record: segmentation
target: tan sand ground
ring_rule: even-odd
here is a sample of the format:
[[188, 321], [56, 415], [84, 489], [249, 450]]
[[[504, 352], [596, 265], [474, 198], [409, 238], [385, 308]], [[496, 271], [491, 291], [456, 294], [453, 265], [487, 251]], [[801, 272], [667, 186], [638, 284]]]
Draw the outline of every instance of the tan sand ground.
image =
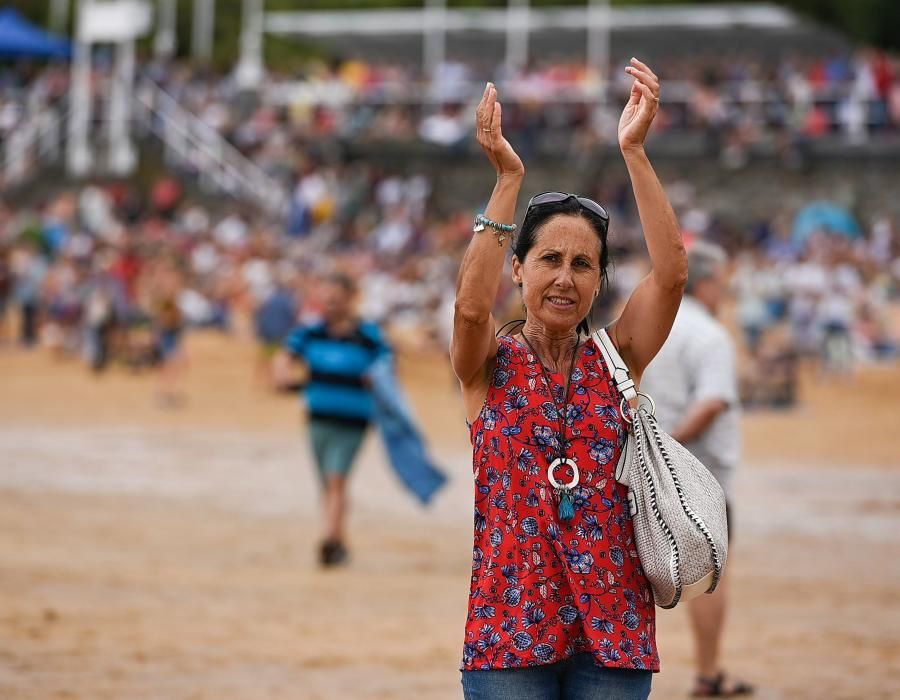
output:
[[[342, 571], [322, 572], [315, 567], [316, 496], [296, 400], [267, 394], [252, 383], [253, 345], [211, 336], [193, 336], [188, 406], [167, 412], [154, 405], [154, 378], [118, 370], [97, 379], [76, 363], [56, 363], [45, 356], [0, 348], [0, 699], [163, 700], [459, 698], [458, 672], [470, 561], [470, 483], [466, 434], [449, 371], [438, 358], [404, 357], [403, 373], [438, 457], [455, 479], [428, 512], [415, 507], [386, 470], [378, 441], [369, 439], [354, 483], [353, 564]], [[730, 569], [734, 602], [725, 650], [728, 667], [761, 685], [760, 698], [900, 698], [900, 420], [900, 367], [865, 370], [851, 385], [806, 378], [803, 406], [790, 413], [752, 414], [745, 419], [747, 461], [739, 480], [737, 538]], [[659, 613], [663, 672], [655, 678], [653, 698], [682, 698], [689, 688], [691, 651], [684, 610]]]

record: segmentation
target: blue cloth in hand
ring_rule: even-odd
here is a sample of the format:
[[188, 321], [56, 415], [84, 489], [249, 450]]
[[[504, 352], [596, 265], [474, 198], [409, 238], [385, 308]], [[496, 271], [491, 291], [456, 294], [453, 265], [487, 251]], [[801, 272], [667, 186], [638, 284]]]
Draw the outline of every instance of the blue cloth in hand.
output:
[[381, 434], [392, 468], [402, 483], [423, 505], [427, 505], [446, 482], [447, 477], [429, 458], [424, 440], [414, 421], [409, 405], [395, 376], [390, 358], [384, 357], [375, 362], [367, 374], [371, 382], [371, 388], [374, 399], [373, 421]]

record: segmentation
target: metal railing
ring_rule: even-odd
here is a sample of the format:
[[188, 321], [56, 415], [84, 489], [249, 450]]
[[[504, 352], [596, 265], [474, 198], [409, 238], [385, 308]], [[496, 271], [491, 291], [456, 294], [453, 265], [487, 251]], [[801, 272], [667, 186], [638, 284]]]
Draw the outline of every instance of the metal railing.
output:
[[134, 118], [163, 141], [165, 162], [169, 166], [195, 175], [203, 188], [209, 191], [222, 192], [237, 198], [249, 199], [273, 215], [280, 215], [286, 210], [288, 193], [282, 184], [245, 156], [214, 129], [179, 104], [177, 100], [149, 79], [142, 79], [135, 90], [136, 109]]
[[[288, 196], [285, 186], [245, 156], [223, 136], [182, 106], [170, 95], [149, 79], [143, 79], [134, 87], [134, 109], [128, 126], [141, 128], [159, 138], [163, 145], [165, 162], [168, 167], [196, 178], [203, 189], [209, 192], [222, 193], [254, 203], [273, 216], [280, 216], [286, 211]], [[41, 168], [59, 162], [64, 151], [65, 123], [72, 113], [66, 100], [50, 106], [29, 96], [23, 105], [22, 118], [3, 140], [0, 156], [0, 188], [21, 185], [36, 177]], [[106, 126], [109, 122], [109, 110], [103, 100], [94, 103], [92, 131], [94, 145], [111, 149], [115, 145], [108, 142]], [[91, 172], [104, 174], [108, 158], [92, 159]], [[130, 128], [132, 135], [138, 129]]]
[[54, 107], [30, 101], [22, 119], [5, 137], [3, 145], [2, 164], [0, 164], [0, 188], [23, 184], [35, 175], [41, 166], [58, 161], [61, 150], [62, 126], [65, 116], [61, 107]]

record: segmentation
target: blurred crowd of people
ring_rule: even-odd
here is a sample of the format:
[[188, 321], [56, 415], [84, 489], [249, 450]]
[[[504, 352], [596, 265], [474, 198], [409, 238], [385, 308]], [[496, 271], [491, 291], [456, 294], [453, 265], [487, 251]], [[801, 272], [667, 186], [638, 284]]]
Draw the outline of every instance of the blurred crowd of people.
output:
[[[330, 142], [373, 139], [430, 141], [452, 149], [471, 142], [471, 92], [478, 74], [475, 66], [444, 63], [430, 84], [409, 67], [352, 63], [311, 63], [301, 75], [273, 76], [257, 99], [243, 96], [229, 78], [214, 78], [184, 65], [143, 64], [143, 72], [272, 175], [291, 186], [286, 218], [276, 223], [241, 205], [187, 197], [176, 178], [163, 177], [146, 192], [129, 185], [88, 185], [49, 194], [39, 206], [0, 203], [0, 317], [17, 316], [16, 337], [27, 347], [42, 342], [61, 353], [80, 354], [99, 372], [116, 359], [134, 367], [161, 364], [176, 369], [182, 357], [182, 328], [204, 326], [230, 330], [236, 319], [252, 318], [262, 347], [276, 346], [299, 317], [316, 309], [315, 276], [336, 261], [360, 282], [362, 313], [421, 347], [447, 349], [457, 266], [471, 235], [472, 210], [447, 211], [426, 172], [402, 175], [328, 151]], [[791, 403], [796, 361], [803, 356], [820, 356], [827, 371], [845, 373], [854, 362], [896, 356], [897, 348], [888, 317], [900, 276], [898, 223], [884, 216], [865, 222], [869, 229], [857, 241], [820, 232], [802, 246], [791, 239], [786, 211], [774, 212], [759, 230], [735, 237], [720, 230], [685, 183], [668, 183], [687, 236], [717, 242], [735, 256], [734, 287], [737, 315], [748, 357], [746, 392], [751, 401]], [[832, 133], [854, 138], [900, 131], [900, 65], [897, 58], [863, 50], [854, 56], [779, 60], [678, 58], [658, 63], [667, 94], [655, 128], [662, 133], [706, 129], [723, 149], [764, 138], [818, 138]], [[583, 65], [554, 63], [513, 75], [492, 76], [504, 87], [504, 128], [526, 157], [530, 149], [556, 142], [561, 150], [614, 138], [619, 95], [608, 110], [597, 98], [598, 81]], [[605, 312], [630, 291], [642, 275], [642, 241], [626, 182], [601, 182], [587, 195], [605, 203], [612, 214], [616, 269]], [[0, 140], [9, 134], [35, 103], [53, 104], [65, 98], [69, 69], [54, 66], [0, 72]], [[519, 304], [511, 284], [501, 290], [512, 318]], [[100, 63], [93, 81], [99, 95], [109, 74]], [[628, 89], [624, 72], [613, 91]]]
[[811, 237], [799, 251], [763, 242], [759, 248], [743, 251], [738, 258], [733, 277], [736, 306], [736, 321], [741, 330], [748, 360], [744, 368], [743, 394], [746, 401], [788, 406], [795, 400], [794, 389], [798, 361], [806, 356], [818, 358], [822, 376], [848, 376], [858, 364], [897, 358], [897, 314], [891, 303], [897, 299], [900, 274], [896, 230], [888, 218], [880, 218], [873, 222], [869, 236], [854, 241], [842, 234], [821, 232]]
[[156, 364], [177, 344], [183, 327], [209, 327], [227, 331], [250, 318], [262, 346], [276, 345], [304, 312], [315, 312], [317, 273], [327, 274], [335, 260], [362, 282], [361, 311], [365, 316], [390, 323], [397, 333], [412, 328], [422, 344], [444, 343], [439, 308], [451, 298], [457, 263], [470, 234], [471, 222], [468, 212], [439, 221], [426, 213], [430, 182], [423, 176], [393, 177], [363, 164], [333, 167], [308, 165], [300, 167], [288, 220], [275, 224], [236, 204], [224, 207], [187, 198], [177, 180], [163, 177], [145, 194], [127, 185], [87, 186], [67, 190], [32, 208], [8, 202], [0, 205], [0, 312], [18, 342], [29, 347], [41, 343], [63, 354], [81, 354], [95, 370], [103, 370], [113, 358], [134, 367]]
[[[270, 74], [254, 109], [242, 110], [236, 87], [230, 80], [215, 81], [185, 66], [175, 71], [163, 66], [150, 66], [147, 71], [182, 103], [246, 151], [260, 151], [259, 157], [277, 153], [284, 140], [423, 141], [451, 149], [468, 148], [472, 110], [486, 79], [494, 80], [504, 96], [504, 126], [526, 157], [539, 153], [575, 153], [598, 145], [614, 143], [619, 112], [631, 86], [627, 74], [613, 70], [605, 99], [600, 76], [583, 62], [537, 61], [521, 72], [460, 62], [441, 64], [429, 80], [422, 73], [422, 67], [412, 64], [377, 64], [354, 61], [310, 62], [304, 71], [294, 74]], [[810, 141], [831, 137], [852, 145], [900, 132], [900, 58], [865, 49], [854, 54], [817, 58], [798, 56], [769, 60], [752, 55], [659, 57], [654, 63], [667, 90], [654, 126], [655, 139], [692, 133], [702, 137], [698, 147], [735, 167], [744, 164], [752, 147], [763, 144], [791, 159]], [[625, 65], [626, 57], [612, 65]]]
[[[431, 78], [424, 76], [422, 65], [311, 59], [302, 71], [269, 74], [257, 96], [244, 94], [230, 76], [218, 76], [186, 64], [142, 62], [141, 73], [159, 84], [182, 105], [270, 171], [282, 169], [286, 144], [328, 140], [429, 142], [450, 149], [468, 148], [472, 109], [487, 78], [495, 81], [505, 98], [504, 129], [514, 138], [523, 154], [578, 152], [599, 144], [614, 143], [618, 114], [629, 88], [629, 77], [615, 69], [605, 92], [598, 74], [583, 62], [537, 61], [521, 72], [455, 61], [441, 64]], [[682, 55], [652, 57], [666, 90], [654, 128], [655, 137], [700, 135], [699, 146], [736, 167], [744, 163], [752, 147], [762, 144], [788, 156], [801, 152], [807, 142], [830, 137], [852, 145], [894, 136], [900, 131], [900, 57], [864, 48], [852, 54], [818, 57], [799, 55], [768, 59], [759, 55]], [[0, 140], [29, 113], [28, 103], [63, 100], [69, 78], [67, 65], [52, 65], [41, 70], [18, 67], [0, 73]], [[109, 61], [97, 59], [92, 85], [100, 97], [111, 79]]]
[[[286, 222], [265, 221], [235, 203], [223, 208], [188, 199], [177, 180], [163, 177], [145, 194], [125, 185], [85, 186], [56, 195], [37, 208], [0, 206], [0, 309], [15, 317], [17, 340], [28, 347], [41, 342], [60, 353], [79, 354], [99, 372], [114, 358], [136, 368], [177, 356], [182, 327], [211, 327], [229, 331], [238, 319], [252, 319], [262, 348], [274, 348], [304, 313], [315, 313], [317, 273], [326, 273], [335, 262], [359, 280], [362, 315], [389, 325], [393, 335], [423, 348], [444, 351], [448, 342], [457, 267], [471, 235], [471, 210], [437, 214], [428, 176], [394, 176], [362, 162], [329, 165], [309, 160], [300, 166]], [[742, 330], [748, 370], [768, 379], [790, 376], [793, 361], [805, 356], [821, 356], [825, 371], [845, 373], [854, 363], [897, 356], [897, 345], [890, 326], [891, 303], [900, 293], [900, 233], [895, 222], [883, 217], [871, 222], [870, 230], [857, 240], [821, 231], [799, 246], [787, 228], [776, 223], [740, 238], [720, 230], [689, 188], [674, 182], [670, 189], [687, 238], [716, 241], [735, 256], [733, 281], [737, 326]], [[604, 313], [630, 292], [642, 275], [645, 262], [632, 201], [619, 195], [625, 183], [606, 182], [590, 193], [607, 205], [615, 223], [611, 241], [616, 266]], [[515, 316], [518, 298], [510, 282], [501, 291], [511, 318]], [[752, 379], [746, 385], [760, 391], [761, 383]]]
[[[449, 131], [444, 135], [421, 109], [423, 105], [469, 105], [478, 95], [485, 79], [495, 80], [509, 105], [518, 105], [528, 118], [511, 126], [519, 130], [593, 125], [596, 118], [591, 109], [599, 102], [601, 82], [597, 73], [583, 62], [537, 61], [520, 73], [458, 62], [441, 64], [430, 81], [422, 73], [422, 67], [410, 64], [372, 64], [353, 60], [329, 62], [312, 61], [303, 73], [288, 75], [270, 74], [263, 92], [265, 104], [287, 106], [297, 128], [314, 129], [317, 136], [339, 135], [353, 138], [406, 139], [426, 135], [441, 143], [452, 142]], [[760, 129], [791, 127], [812, 138], [840, 132], [863, 139], [868, 131], [895, 130], [900, 126], [900, 57], [864, 49], [854, 54], [817, 58], [799, 56], [770, 60], [737, 54], [727, 57], [700, 54], [658, 58], [654, 63], [668, 90], [662, 109], [661, 130], [680, 130], [718, 125], [741, 119]], [[184, 66], [179, 72], [152, 66], [149, 73], [171, 90], [187, 98], [187, 104], [199, 114], [207, 111], [211, 121], [221, 128], [231, 125], [233, 86], [209, 80]], [[629, 88], [628, 77], [613, 70], [610, 97], [616, 109]], [[373, 108], [392, 105], [406, 115], [385, 116]], [[465, 110], [463, 132], [467, 132], [470, 110]], [[626, 56], [611, 65], [626, 65]]]

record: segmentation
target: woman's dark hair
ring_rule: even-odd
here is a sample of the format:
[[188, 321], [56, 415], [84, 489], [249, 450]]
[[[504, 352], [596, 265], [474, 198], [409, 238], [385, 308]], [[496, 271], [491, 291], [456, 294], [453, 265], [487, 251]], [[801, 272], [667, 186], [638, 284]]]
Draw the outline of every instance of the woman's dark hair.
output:
[[[570, 197], [562, 201], [536, 205], [529, 208], [515, 241], [512, 250], [520, 262], [524, 262], [527, 255], [534, 245], [540, 228], [551, 218], [558, 215], [580, 216], [589, 222], [597, 234], [600, 244], [600, 291], [604, 291], [608, 284], [608, 276], [609, 252], [607, 244], [608, 220], [582, 206], [575, 197]], [[578, 332], [589, 333], [588, 317], [590, 313], [577, 326]]]

